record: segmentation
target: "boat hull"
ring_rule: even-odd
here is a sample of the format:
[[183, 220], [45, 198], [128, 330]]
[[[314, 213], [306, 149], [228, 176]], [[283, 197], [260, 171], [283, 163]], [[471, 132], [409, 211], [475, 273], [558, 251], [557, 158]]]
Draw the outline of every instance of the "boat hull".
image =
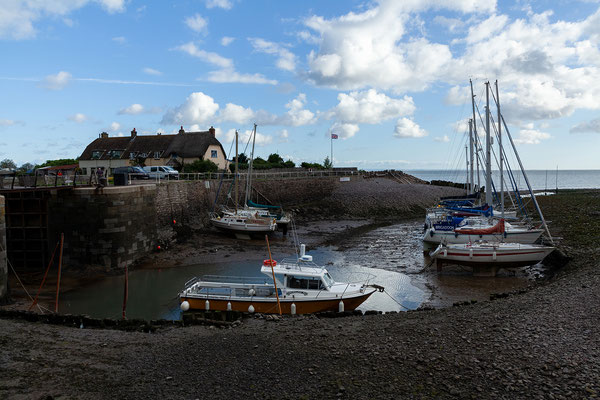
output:
[[529, 244], [534, 243], [539, 239], [543, 232], [541, 229], [536, 229], [525, 231], [508, 231], [504, 234], [494, 233], [496, 234], [478, 234], [456, 233], [452, 231], [437, 231], [432, 228], [427, 228], [423, 237], [423, 241], [425, 242], [437, 244], [441, 243], [456, 244], [466, 244], [481, 240], [492, 242], [498, 242], [503, 241], [513, 243]]
[[480, 266], [513, 267], [519, 267], [537, 264], [541, 261], [554, 250], [554, 248], [541, 246], [537, 247], [529, 247], [520, 249], [514, 248], [509, 249], [493, 248], [477, 248], [475, 247], [470, 249], [465, 247], [457, 248], [459, 246], [447, 246], [449, 247], [439, 252], [435, 257], [438, 264], [456, 264], [476, 267]]
[[[248, 312], [251, 305], [254, 307], [254, 312], [258, 313], [273, 314], [278, 314], [279, 310], [276, 298], [232, 299], [221, 299], [208, 297], [194, 296], [180, 296], [180, 302], [188, 301], [190, 310], [206, 310], [206, 301], [209, 300], [209, 310], [222, 311], [227, 311], [228, 303], [230, 303], [232, 311]], [[310, 299], [292, 298], [288, 297], [280, 299], [281, 310], [282, 314], [292, 314], [292, 304], [296, 305], [296, 314], [307, 314], [331, 311], [335, 312], [339, 311], [339, 301], [343, 300], [345, 312], [354, 310], [367, 299], [370, 295], [374, 293], [376, 289], [369, 289], [360, 294], [349, 297], [329, 299]]]
[[211, 222], [216, 228], [227, 231], [231, 232], [250, 233], [264, 233], [273, 232], [276, 227], [276, 223], [264, 224], [240, 223], [235, 223], [227, 221], [220, 219], [212, 218]]

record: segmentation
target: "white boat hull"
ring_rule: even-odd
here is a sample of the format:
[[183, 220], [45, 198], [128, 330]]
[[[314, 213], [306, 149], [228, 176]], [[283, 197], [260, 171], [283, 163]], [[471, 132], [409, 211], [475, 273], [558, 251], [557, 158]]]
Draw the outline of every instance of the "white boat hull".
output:
[[253, 220], [243, 219], [239, 222], [234, 218], [223, 217], [223, 218], [215, 217], [217, 218], [211, 218], [211, 223], [216, 227], [223, 230], [241, 233], [264, 233], [273, 232], [277, 227], [276, 223], [272, 220], [262, 223], [253, 222]]
[[485, 265], [501, 267], [516, 267], [536, 264], [541, 261], [554, 250], [554, 247], [527, 244], [505, 243], [498, 243], [496, 244], [476, 244], [472, 245], [464, 244], [453, 244], [445, 246], [442, 245], [430, 255], [438, 261], [445, 263], [473, 266], [481, 266]]
[[438, 231], [433, 228], [427, 228], [422, 239], [425, 242], [437, 244], [441, 243], [454, 244], [466, 244], [481, 240], [492, 242], [497, 242], [504, 241], [508, 243], [516, 243], [529, 244], [534, 243], [539, 239], [543, 232], [541, 229], [523, 230], [518, 230], [506, 231], [505, 234], [498, 233], [490, 234], [476, 234], [456, 233], [453, 231]]

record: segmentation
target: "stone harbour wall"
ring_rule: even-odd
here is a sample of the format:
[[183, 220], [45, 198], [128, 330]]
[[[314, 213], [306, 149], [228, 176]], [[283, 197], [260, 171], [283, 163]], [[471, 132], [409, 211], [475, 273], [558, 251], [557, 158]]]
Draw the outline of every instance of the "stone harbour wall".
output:
[[7, 262], [6, 239], [5, 209], [5, 198], [2, 196], [0, 196], [0, 305], [7, 296], [7, 287], [8, 269]]
[[155, 209], [156, 185], [151, 184], [117, 187], [107, 187], [102, 189], [90, 188], [77, 188], [67, 193], [54, 194], [49, 201], [49, 246], [52, 250], [60, 238], [60, 234], [64, 233], [63, 267], [71, 269], [85, 268], [89, 266], [101, 267], [107, 270], [118, 270], [130, 265], [137, 259], [150, 251], [156, 240], [156, 216]]
[[[209, 219], [208, 215], [215, 202], [215, 197], [219, 187], [219, 181], [176, 181], [163, 183], [157, 187], [155, 202], [155, 209], [159, 231], [172, 223], [174, 219], [177, 223], [188, 224], [196, 228], [209, 227]], [[253, 187], [274, 204], [286, 207], [295, 207], [329, 197], [340, 182], [338, 177], [313, 179], [309, 178], [287, 179], [272, 179], [254, 182]], [[231, 181], [223, 181], [219, 193], [219, 198], [217, 202], [217, 209], [226, 202], [228, 195], [234, 198], [234, 190], [231, 186]], [[240, 183], [240, 204], [243, 202], [245, 183], [242, 179]], [[259, 202], [264, 202], [259, 196]], [[257, 200], [255, 195], [252, 200]], [[229, 205], [234, 204], [230, 200]]]

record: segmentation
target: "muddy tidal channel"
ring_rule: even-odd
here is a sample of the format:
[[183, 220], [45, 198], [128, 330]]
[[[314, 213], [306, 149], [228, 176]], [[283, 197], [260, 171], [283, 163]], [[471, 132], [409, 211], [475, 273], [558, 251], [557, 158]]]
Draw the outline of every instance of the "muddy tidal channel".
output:
[[[469, 268], [445, 267], [442, 273], [438, 273], [424, 252], [422, 240], [422, 220], [408, 222], [369, 229], [356, 234], [347, 236], [333, 244], [317, 246], [309, 252], [316, 264], [325, 266], [336, 281], [357, 282], [366, 280], [385, 287], [385, 293], [377, 292], [358, 308], [362, 310], [393, 311], [401, 312], [423, 306], [446, 307], [458, 302], [489, 299], [489, 294], [507, 292], [526, 287], [541, 268], [535, 268], [507, 271], [502, 270], [498, 277], [473, 277]], [[181, 318], [177, 295], [187, 281], [195, 276], [214, 275], [244, 277], [261, 277], [260, 267], [265, 257], [260, 253], [248, 252], [243, 260], [229, 261], [226, 256], [220, 262], [202, 263], [187, 263], [184, 259], [178, 267], [164, 268], [156, 267], [136, 270], [129, 272], [127, 312], [127, 318], [158, 319], [177, 319]], [[124, 293], [124, 276], [107, 278], [89, 285], [66, 292], [60, 296], [60, 313], [83, 314], [98, 318], [121, 318]], [[275, 250], [272, 257], [277, 260], [293, 254]]]

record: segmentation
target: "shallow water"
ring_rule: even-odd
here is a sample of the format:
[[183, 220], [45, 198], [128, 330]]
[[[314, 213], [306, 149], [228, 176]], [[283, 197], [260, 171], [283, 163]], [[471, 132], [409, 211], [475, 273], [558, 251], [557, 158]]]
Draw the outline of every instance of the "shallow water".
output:
[[[529, 283], [526, 273], [506, 274], [496, 277], [473, 277], [469, 269], [456, 267], [446, 269], [440, 274], [436, 273], [423, 252], [421, 220], [378, 228], [346, 239], [335, 247], [320, 247], [310, 252], [317, 264], [325, 266], [336, 281], [363, 281], [370, 275], [370, 282], [386, 287], [384, 293], [377, 292], [358, 308], [362, 310], [399, 311], [417, 308], [424, 303], [435, 306], [447, 306], [459, 301], [484, 300], [492, 293], [500, 293], [525, 287]], [[173, 268], [134, 270], [129, 275], [129, 295], [127, 305], [127, 317], [148, 319], [180, 319], [177, 295], [187, 281], [195, 276], [214, 275], [260, 277], [261, 259], [250, 259], [240, 262], [226, 262], [192, 265]], [[121, 318], [124, 293], [124, 276], [106, 278], [99, 282], [62, 294], [60, 301], [60, 313], [83, 314], [99, 318]], [[282, 255], [274, 255], [274, 259], [280, 259]]]

